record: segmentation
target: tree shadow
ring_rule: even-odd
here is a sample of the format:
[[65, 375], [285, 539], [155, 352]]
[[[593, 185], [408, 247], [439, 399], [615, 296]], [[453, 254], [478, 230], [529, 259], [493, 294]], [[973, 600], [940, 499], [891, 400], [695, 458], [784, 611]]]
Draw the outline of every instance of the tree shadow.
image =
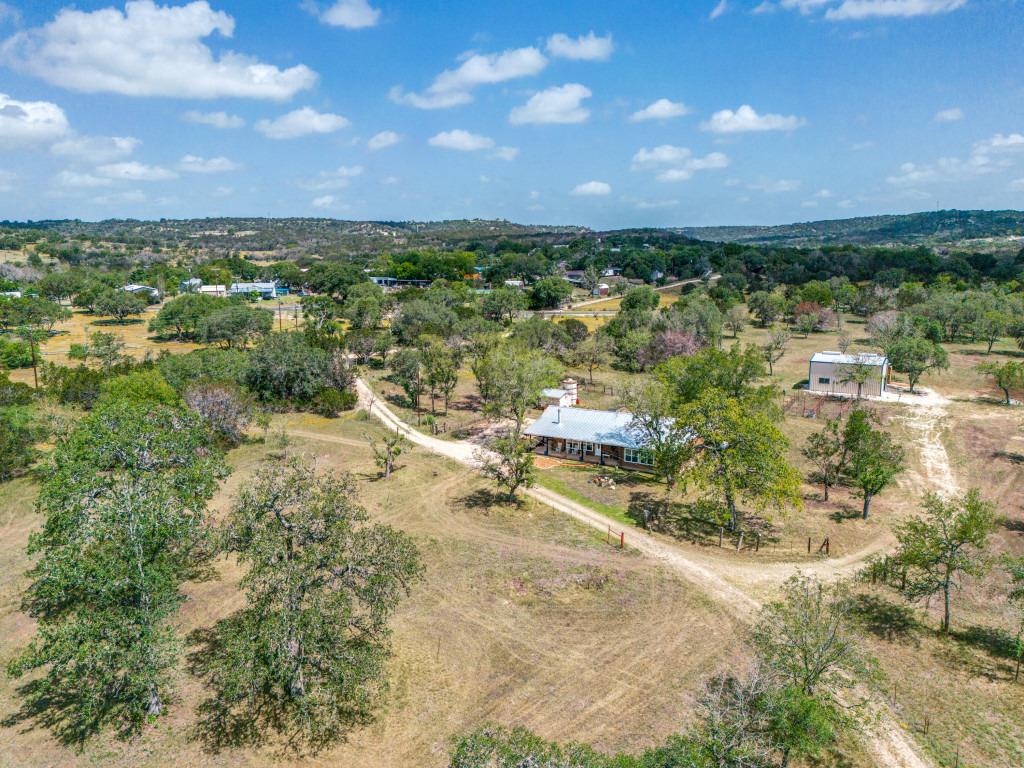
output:
[[[732, 546], [739, 541], [739, 532], [727, 531], [723, 511], [716, 503], [700, 502], [692, 504], [676, 502], [666, 495], [637, 490], [631, 494], [626, 513], [638, 526], [701, 546], [717, 546], [720, 541], [729, 541]], [[743, 534], [746, 548], [754, 548], [756, 541], [764, 545], [778, 540], [770, 523], [762, 518], [749, 517], [744, 520]]]
[[841, 503], [838, 509], [833, 510], [828, 517], [833, 521], [839, 523], [851, 520], [857, 520], [862, 518], [862, 510], [845, 503]]
[[1004, 629], [974, 625], [958, 630], [954, 629], [949, 632], [951, 637], [969, 646], [985, 652], [991, 657], [1001, 660], [1015, 660], [1016, 643], [1013, 634]]
[[851, 614], [856, 622], [865, 630], [882, 639], [892, 642], [913, 642], [915, 646], [920, 644], [919, 634], [925, 629], [910, 606], [900, 604], [878, 595], [861, 594], [854, 597], [851, 609]]
[[[479, 510], [486, 514], [489, 510], [495, 507], [509, 505], [509, 500], [507, 495], [497, 493], [492, 490], [484, 488], [480, 488], [470, 492], [456, 500], [464, 509]], [[522, 504], [517, 500], [516, 507]]]
[[992, 454], [992, 458], [1003, 459], [1017, 465], [1021, 465], [1024, 464], [1024, 454], [1014, 452], [1002, 451], [994, 451]]
[[145, 320], [139, 318], [120, 320], [113, 318], [107, 318], [109, 319], [95, 320], [91, 321], [90, 325], [97, 326], [125, 326], [142, 324]]

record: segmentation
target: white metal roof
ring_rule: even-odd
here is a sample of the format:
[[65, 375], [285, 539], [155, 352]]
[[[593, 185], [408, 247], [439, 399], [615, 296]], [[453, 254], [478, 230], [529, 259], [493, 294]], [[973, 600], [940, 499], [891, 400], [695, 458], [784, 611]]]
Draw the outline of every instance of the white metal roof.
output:
[[525, 429], [525, 434], [537, 437], [557, 438], [629, 448], [641, 447], [628, 429], [633, 417], [631, 413], [553, 406], [547, 407], [541, 416]]
[[874, 366], [882, 366], [886, 364], [887, 358], [883, 355], [875, 353], [868, 353], [846, 354], [834, 351], [816, 352], [812, 357], [810, 362], [815, 363], [852, 364], [860, 364]]
[[568, 394], [568, 390], [557, 388], [546, 388], [542, 390], [542, 395], [547, 398], [560, 398]]

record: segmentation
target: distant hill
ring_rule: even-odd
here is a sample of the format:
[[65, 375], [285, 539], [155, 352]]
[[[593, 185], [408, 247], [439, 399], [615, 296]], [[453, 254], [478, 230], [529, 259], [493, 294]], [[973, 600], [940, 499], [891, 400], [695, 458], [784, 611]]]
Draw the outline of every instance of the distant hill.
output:
[[885, 215], [820, 221], [774, 226], [735, 226], [683, 228], [678, 230], [681, 234], [698, 239], [725, 242], [803, 246], [850, 243], [865, 245], [906, 244], [939, 245], [986, 238], [1024, 237], [1024, 212], [1012, 210], [996, 211], [943, 210], [902, 215]]

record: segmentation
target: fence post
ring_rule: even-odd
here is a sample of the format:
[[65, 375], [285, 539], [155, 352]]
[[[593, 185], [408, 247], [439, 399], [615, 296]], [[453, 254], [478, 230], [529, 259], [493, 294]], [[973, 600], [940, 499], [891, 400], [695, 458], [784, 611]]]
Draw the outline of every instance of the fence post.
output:
[[759, 552], [759, 548], [760, 538], [759, 533], [755, 538], [755, 553]]
[[811, 537], [808, 537], [807, 542], [807, 553], [810, 554], [811, 552]]
[[737, 551], [741, 550], [744, 536], [744, 532], [741, 531], [736, 545], [736, 549]]
[[719, 547], [721, 548], [723, 545], [724, 527], [720, 527], [719, 536]]
[[620, 549], [624, 549], [624, 531], [620, 531]]

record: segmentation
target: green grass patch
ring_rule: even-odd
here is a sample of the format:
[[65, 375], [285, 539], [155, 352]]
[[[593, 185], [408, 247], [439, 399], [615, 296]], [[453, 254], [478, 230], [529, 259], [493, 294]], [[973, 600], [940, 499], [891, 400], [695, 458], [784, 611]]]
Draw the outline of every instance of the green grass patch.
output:
[[625, 525], [635, 527], [635, 523], [627, 514], [623, 508], [594, 501], [577, 491], [567, 484], [551, 474], [541, 470], [536, 475], [537, 484], [547, 489], [560, 494], [580, 504], [612, 518]]

